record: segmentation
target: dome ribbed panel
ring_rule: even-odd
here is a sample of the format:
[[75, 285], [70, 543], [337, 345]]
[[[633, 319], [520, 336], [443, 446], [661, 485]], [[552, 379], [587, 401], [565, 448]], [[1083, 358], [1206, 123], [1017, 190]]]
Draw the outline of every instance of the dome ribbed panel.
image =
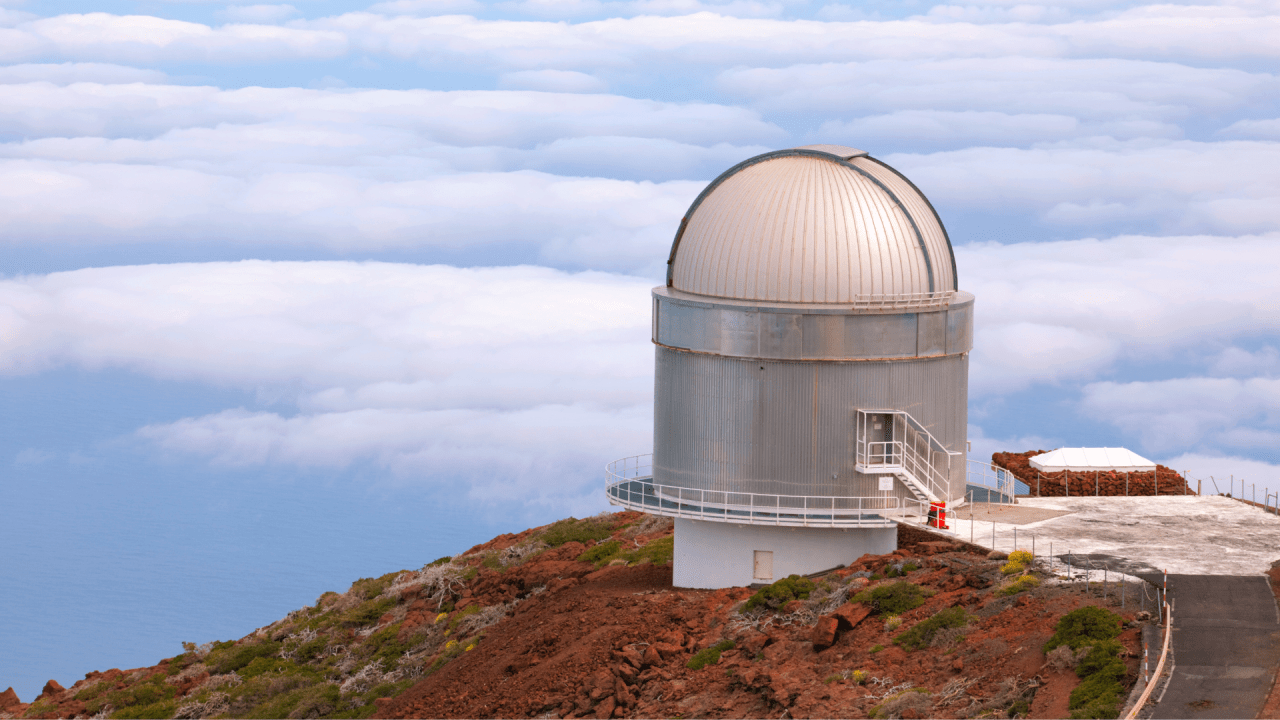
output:
[[[878, 165], [861, 172], [836, 161], [810, 156], [780, 156], [750, 165], [724, 179], [696, 206], [683, 231], [672, 266], [672, 288], [685, 292], [726, 298], [772, 302], [831, 303], [865, 302], [868, 297], [891, 297], [953, 290], [949, 247], [933, 213], [917, 192], [899, 189], [910, 186], [893, 172]], [[933, 263], [933, 289], [930, 285], [929, 261]], [[927, 263], [920, 235], [930, 255]]]
[[930, 255], [937, 291], [958, 290], [955, 286], [955, 272], [948, 238], [934, 210], [917, 188], [894, 169], [869, 157], [858, 157], [848, 161], [853, 165], [869, 173], [887, 187], [907, 209], [911, 215]]

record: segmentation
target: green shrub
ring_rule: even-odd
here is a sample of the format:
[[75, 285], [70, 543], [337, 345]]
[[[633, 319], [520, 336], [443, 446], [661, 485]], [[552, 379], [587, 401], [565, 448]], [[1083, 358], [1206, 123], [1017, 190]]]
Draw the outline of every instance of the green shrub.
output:
[[883, 650], [885, 646], [877, 644], [868, 650], [869, 654], [874, 654]]
[[1107, 672], [1094, 674], [1082, 681], [1070, 694], [1069, 703], [1072, 718], [1115, 718], [1119, 713], [1119, 702], [1124, 693], [1124, 688], [1120, 681], [1124, 676], [1124, 664], [1119, 662], [1118, 675], [1114, 666]]
[[393, 571], [377, 578], [362, 578], [353, 583], [348, 593], [367, 600], [377, 597], [393, 584], [396, 577], [400, 575], [402, 571]]
[[733, 648], [736, 644], [731, 640], [724, 640], [712, 646], [695, 653], [686, 664], [686, 667], [695, 670], [701, 669], [705, 666], [718, 663], [722, 652]]
[[575, 541], [585, 544], [589, 542], [604, 540], [613, 533], [608, 520], [588, 519], [579, 520], [573, 517], [554, 523], [543, 532], [541, 539], [552, 547], [558, 547], [569, 542]]
[[268, 641], [231, 648], [221, 651], [219, 659], [210, 664], [212, 674], [223, 674], [239, 670], [245, 667], [258, 658], [267, 658], [276, 655], [281, 647], [281, 643]]
[[947, 628], [963, 627], [969, 623], [969, 618], [964, 608], [957, 606], [940, 611], [931, 617], [919, 623], [896, 637], [893, 642], [909, 651], [920, 649], [929, 646], [938, 631]]
[[1103, 640], [1096, 643], [1080, 661], [1075, 668], [1077, 675], [1082, 678], [1101, 673], [1118, 673], [1122, 677], [1126, 672], [1123, 661], [1119, 659], [1119, 654], [1123, 649], [1120, 643], [1114, 640]]
[[168, 704], [176, 696], [176, 688], [160, 681], [158, 682], [146, 682], [102, 695], [86, 704], [86, 709], [95, 715], [108, 705], [115, 709], [111, 717], [126, 717], [131, 718], [155, 716], [161, 709], [157, 707]]
[[453, 559], [452, 556], [444, 556], [433, 561], [427, 564], [427, 567], [431, 567], [443, 565], [450, 563]]
[[771, 610], [776, 610], [797, 599], [808, 599], [811, 592], [815, 589], [815, 584], [810, 580], [793, 574], [760, 589], [747, 600], [743, 610], [749, 611], [761, 606], [765, 607]]
[[854, 684], [861, 685], [865, 683], [869, 677], [869, 673], [864, 670], [854, 670], [850, 677], [851, 680]]
[[622, 545], [620, 541], [614, 540], [610, 540], [598, 544], [579, 555], [577, 560], [581, 562], [593, 563], [599, 565], [604, 565], [616, 555], [620, 552]]
[[57, 705], [51, 701], [45, 700], [38, 700], [27, 709], [22, 717], [35, 717], [57, 711]]
[[902, 625], [903, 621], [901, 617], [896, 615], [892, 615], [887, 617], [884, 624], [884, 628], [886, 632], [891, 632], [896, 630]]
[[370, 599], [363, 602], [343, 615], [341, 619], [342, 623], [350, 627], [357, 627], [370, 625], [376, 623], [381, 617], [394, 608], [398, 601], [394, 598], [384, 598], [380, 599]]
[[304, 663], [310, 662], [320, 655], [328, 645], [330, 639], [326, 636], [321, 636], [297, 647], [294, 654], [298, 661]]
[[1076, 651], [1089, 646], [1089, 651], [1076, 667], [1076, 672], [1083, 680], [1070, 695], [1069, 706], [1072, 718], [1115, 718], [1119, 712], [1119, 702], [1125, 691], [1123, 681], [1127, 673], [1125, 665], [1118, 655], [1123, 647], [1114, 639], [1122, 630], [1122, 620], [1118, 615], [1099, 607], [1087, 606], [1068, 613], [1057, 623], [1055, 635], [1044, 646], [1045, 653], [1064, 645]]
[[302, 688], [268, 697], [265, 701], [254, 707], [246, 716], [266, 720], [283, 720], [289, 717], [300, 702], [309, 694], [310, 685]]
[[1121, 617], [1105, 609], [1094, 606], [1086, 606], [1070, 612], [1061, 618], [1055, 628], [1055, 633], [1043, 647], [1043, 652], [1047, 653], [1060, 645], [1067, 645], [1075, 651], [1086, 645], [1094, 645], [1097, 641], [1113, 639], [1120, 634], [1123, 621]]
[[395, 669], [398, 659], [413, 646], [411, 642], [402, 642], [397, 639], [402, 623], [396, 623], [372, 634], [364, 645], [371, 649], [373, 659], [381, 663], [384, 672], [389, 672]]
[[621, 554], [622, 559], [626, 560], [628, 565], [640, 564], [646, 561], [654, 565], [667, 565], [671, 563], [674, 555], [674, 537], [669, 536], [656, 539], [641, 547]]
[[883, 585], [861, 591], [853, 597], [852, 601], [865, 603], [871, 607], [875, 613], [886, 615], [899, 615], [924, 604], [925, 598], [924, 590], [918, 585], [905, 581], [900, 581], [889, 585]]
[[114, 719], [141, 719], [156, 720], [173, 717], [178, 705], [178, 700], [166, 700], [147, 705], [135, 706], [123, 708], [112, 713], [110, 717]]
[[451, 631], [457, 628], [458, 624], [466, 617], [480, 612], [481, 608], [478, 603], [473, 603], [457, 613], [454, 617], [450, 619], [448, 627]]
[[297, 717], [328, 717], [337, 707], [341, 696], [339, 684], [334, 683], [322, 683], [301, 690], [302, 695], [297, 702], [291, 714]]

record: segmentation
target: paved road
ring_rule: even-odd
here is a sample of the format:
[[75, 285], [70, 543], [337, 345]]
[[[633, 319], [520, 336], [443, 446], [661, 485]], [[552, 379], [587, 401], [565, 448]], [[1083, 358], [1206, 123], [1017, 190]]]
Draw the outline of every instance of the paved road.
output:
[[1261, 711], [1280, 663], [1280, 613], [1266, 578], [1260, 576], [1169, 575], [1169, 596], [1174, 602], [1173, 658], [1175, 665], [1171, 682], [1150, 716], [1156, 718], [1256, 718]]

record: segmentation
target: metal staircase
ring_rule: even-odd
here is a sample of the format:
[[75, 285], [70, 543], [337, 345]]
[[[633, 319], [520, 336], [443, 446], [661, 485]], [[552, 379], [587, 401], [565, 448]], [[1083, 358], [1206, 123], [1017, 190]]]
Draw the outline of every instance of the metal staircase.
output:
[[888, 474], [897, 478], [921, 506], [944, 502], [950, 497], [951, 463], [962, 454], [950, 451], [932, 436], [925, 427], [904, 411], [890, 410], [857, 410], [855, 471], [868, 474]]

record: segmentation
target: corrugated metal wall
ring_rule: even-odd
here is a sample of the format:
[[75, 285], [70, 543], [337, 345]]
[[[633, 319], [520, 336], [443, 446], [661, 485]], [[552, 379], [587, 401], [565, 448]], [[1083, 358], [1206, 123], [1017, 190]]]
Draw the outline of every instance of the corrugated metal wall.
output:
[[[855, 473], [855, 410], [860, 409], [894, 409], [909, 412], [949, 449], [963, 453], [966, 438], [968, 354], [887, 362], [797, 362], [744, 359], [675, 350], [658, 346], [656, 350], [654, 478], [656, 483], [709, 490], [816, 496], [880, 496], [875, 477]], [[958, 500], [964, 493], [964, 456], [952, 462], [951, 499]], [[909, 497], [899, 486], [898, 495]]]

